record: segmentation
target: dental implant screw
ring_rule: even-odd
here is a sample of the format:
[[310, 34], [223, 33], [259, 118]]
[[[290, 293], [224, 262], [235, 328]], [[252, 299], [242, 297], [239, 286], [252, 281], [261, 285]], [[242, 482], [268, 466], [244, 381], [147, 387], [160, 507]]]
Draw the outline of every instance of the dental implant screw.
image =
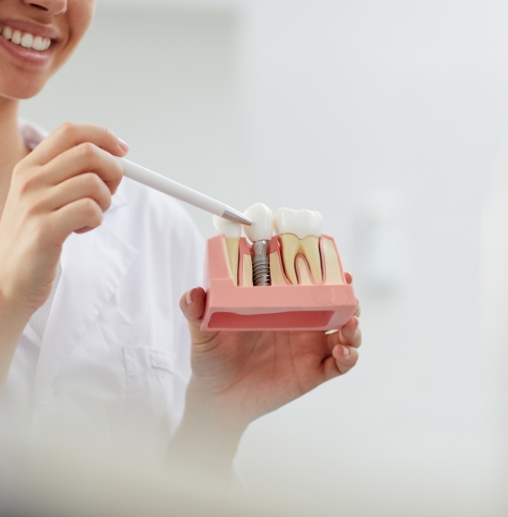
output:
[[253, 273], [253, 286], [271, 286], [270, 269], [270, 263], [268, 253], [269, 240], [261, 240], [253, 243], [252, 247], [254, 254], [252, 263]]

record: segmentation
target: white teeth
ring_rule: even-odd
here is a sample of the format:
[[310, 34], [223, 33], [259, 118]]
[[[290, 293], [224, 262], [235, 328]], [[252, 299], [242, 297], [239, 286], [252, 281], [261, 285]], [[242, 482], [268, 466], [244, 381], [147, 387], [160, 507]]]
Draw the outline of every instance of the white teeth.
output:
[[296, 235], [299, 239], [303, 239], [308, 236], [313, 235], [319, 237], [322, 232], [322, 226], [323, 220], [320, 212], [303, 209], [298, 211], [286, 208], [280, 208], [276, 213], [274, 219], [274, 225], [278, 235], [289, 233]]
[[51, 38], [44, 38], [40, 36], [35, 36], [30, 33], [22, 33], [18, 30], [14, 30], [9, 27], [5, 27], [0, 29], [0, 35], [15, 44], [20, 45], [25, 48], [32, 49], [37, 51], [42, 52], [48, 49], [51, 45]]
[[22, 37], [21, 42], [21, 46], [23, 46], [25, 48], [32, 48], [32, 45], [34, 41], [34, 37], [30, 34], [29, 33], [25, 33]]
[[218, 233], [223, 235], [227, 238], [240, 238], [241, 236], [242, 226], [239, 224], [222, 218], [218, 216], [214, 216], [213, 221]]
[[32, 48], [38, 51], [42, 51], [44, 47], [43, 37], [38, 36], [36, 37], [35, 37], [33, 41]]
[[16, 30], [15, 32], [14, 30], [11, 40], [11, 42], [19, 45], [21, 42], [21, 32]]
[[256, 203], [243, 212], [244, 214], [252, 220], [252, 225], [248, 226], [244, 225], [244, 231], [251, 242], [255, 242], [263, 240], [271, 240], [273, 233], [273, 214], [269, 207], [261, 203]]

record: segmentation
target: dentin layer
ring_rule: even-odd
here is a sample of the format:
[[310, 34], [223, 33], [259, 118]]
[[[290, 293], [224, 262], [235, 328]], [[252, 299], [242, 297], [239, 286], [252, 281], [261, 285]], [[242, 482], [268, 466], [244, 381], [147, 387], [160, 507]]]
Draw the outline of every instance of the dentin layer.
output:
[[298, 279], [296, 269], [296, 258], [298, 254], [303, 254], [308, 263], [313, 279], [315, 283], [321, 283], [323, 278], [322, 275], [320, 251], [319, 250], [319, 237], [313, 235], [300, 239], [294, 234], [286, 233], [279, 236], [281, 244], [283, 261], [285, 272], [287, 277], [293, 285], [298, 285]]

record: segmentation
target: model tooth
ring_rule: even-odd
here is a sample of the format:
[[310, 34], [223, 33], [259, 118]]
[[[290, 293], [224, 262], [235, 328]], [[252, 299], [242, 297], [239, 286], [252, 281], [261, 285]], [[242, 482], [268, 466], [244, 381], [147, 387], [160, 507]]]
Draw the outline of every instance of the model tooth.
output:
[[239, 244], [241, 235], [242, 227], [241, 225], [227, 220], [217, 216], [213, 216], [213, 221], [219, 235], [224, 235], [225, 253], [228, 258], [228, 262], [230, 269], [230, 273], [235, 285], [238, 285], [238, 273], [239, 251]]
[[270, 240], [273, 234], [273, 214], [270, 208], [262, 203], [256, 203], [244, 211], [244, 214], [252, 220], [252, 225], [248, 226], [244, 225], [244, 232], [252, 243], [265, 240]]
[[223, 235], [227, 238], [241, 238], [242, 227], [240, 224], [230, 221], [218, 216], [213, 216], [213, 222], [215, 226], [218, 233]]
[[[323, 279], [321, 264], [321, 258], [319, 248], [319, 241], [322, 231], [322, 217], [319, 212], [308, 210], [294, 210], [285, 208], [281, 208], [276, 212], [274, 220], [274, 225], [281, 244], [283, 262], [286, 275], [292, 284], [298, 284], [298, 277], [296, 271], [296, 259], [299, 254], [304, 255], [315, 283], [321, 283]], [[302, 271], [300, 264], [299, 270]]]

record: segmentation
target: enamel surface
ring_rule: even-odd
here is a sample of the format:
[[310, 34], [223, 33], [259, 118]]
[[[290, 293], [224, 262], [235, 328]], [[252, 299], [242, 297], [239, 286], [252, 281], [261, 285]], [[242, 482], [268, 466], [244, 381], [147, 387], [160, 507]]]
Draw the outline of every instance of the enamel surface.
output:
[[240, 224], [224, 219], [218, 216], [213, 216], [213, 222], [219, 235], [221, 234], [228, 238], [241, 238], [242, 227]]
[[296, 235], [299, 239], [303, 239], [308, 236], [312, 235], [318, 237], [322, 234], [322, 228], [323, 220], [320, 212], [305, 209], [301, 210], [296, 210], [285, 208], [280, 208], [276, 213], [273, 222], [277, 235], [288, 233]]
[[0, 36], [15, 44], [20, 45], [25, 48], [42, 52], [48, 49], [51, 44], [51, 39], [33, 35], [33, 34], [27, 32], [22, 34], [19, 30], [14, 30], [7, 26], [0, 28]]
[[244, 214], [252, 220], [252, 226], [244, 226], [245, 233], [252, 243], [262, 240], [270, 240], [273, 234], [273, 214], [269, 207], [261, 203], [256, 203], [244, 211]]

